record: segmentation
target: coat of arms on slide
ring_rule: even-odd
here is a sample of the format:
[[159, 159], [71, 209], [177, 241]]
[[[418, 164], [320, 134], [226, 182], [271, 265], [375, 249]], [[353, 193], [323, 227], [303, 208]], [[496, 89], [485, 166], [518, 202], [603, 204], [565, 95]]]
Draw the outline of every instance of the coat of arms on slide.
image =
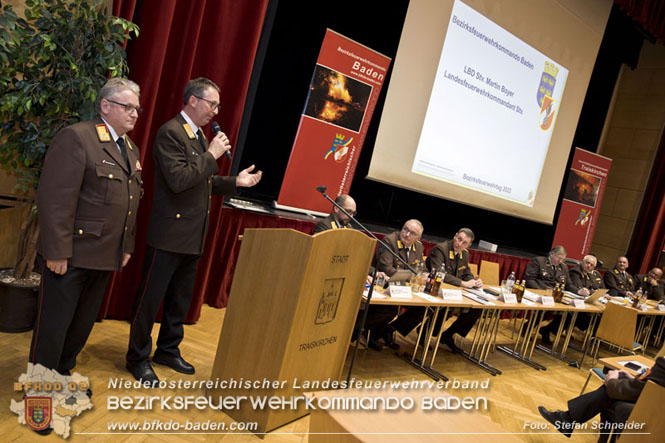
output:
[[322, 293], [319, 303], [315, 320], [315, 324], [323, 324], [332, 322], [335, 318], [344, 282], [344, 278], [336, 278], [332, 279], [326, 279], [323, 286]]
[[539, 86], [537, 92], [537, 102], [540, 107], [539, 124], [542, 130], [547, 130], [551, 128], [555, 116], [557, 103], [553, 98], [557, 75], [559, 71], [559, 67], [552, 62], [545, 62], [544, 70], [542, 74]]

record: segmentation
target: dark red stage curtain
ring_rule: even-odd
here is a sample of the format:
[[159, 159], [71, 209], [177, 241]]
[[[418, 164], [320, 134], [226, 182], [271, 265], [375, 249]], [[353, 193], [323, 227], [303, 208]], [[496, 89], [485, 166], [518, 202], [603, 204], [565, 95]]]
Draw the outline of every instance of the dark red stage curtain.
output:
[[[152, 202], [154, 174], [152, 156], [152, 145], [157, 129], [182, 109], [182, 89], [189, 79], [202, 76], [210, 78], [220, 86], [222, 107], [216, 120], [235, 146], [251, 72], [267, 5], [269, 0], [114, 0], [113, 12], [136, 23], [141, 28], [139, 37], [129, 42], [127, 50], [131, 78], [141, 86], [141, 104], [144, 109], [134, 130], [129, 135], [140, 146], [145, 194], [139, 210], [135, 251], [127, 267], [113, 278], [100, 313], [100, 318], [128, 319], [131, 313], [131, 305], [141, 279], [148, 218]], [[221, 198], [213, 198], [210, 229], [204, 252], [200, 262], [193, 302], [186, 321], [191, 322], [198, 320], [203, 302], [218, 299], [220, 281], [212, 277], [215, 272], [213, 264], [219, 257], [227, 237], [223, 227]], [[220, 160], [220, 174], [228, 173], [230, 165], [226, 160]]]
[[627, 254], [633, 270], [639, 270], [639, 274], [645, 274], [650, 269], [657, 266], [661, 253], [665, 248], [665, 200], [664, 196], [665, 186], [665, 134], [661, 134], [661, 138], [643, 200], [633, 233], [629, 249]]
[[641, 24], [646, 31], [658, 40], [665, 42], [665, 2], [662, 0], [615, 0], [614, 2], [630, 17]]

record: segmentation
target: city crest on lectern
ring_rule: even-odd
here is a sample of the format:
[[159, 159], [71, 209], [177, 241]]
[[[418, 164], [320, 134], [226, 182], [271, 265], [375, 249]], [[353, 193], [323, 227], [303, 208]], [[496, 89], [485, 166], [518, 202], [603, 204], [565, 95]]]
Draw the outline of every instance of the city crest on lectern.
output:
[[334, 278], [332, 279], [326, 279], [324, 282], [322, 293], [316, 315], [315, 324], [323, 324], [332, 322], [335, 318], [344, 282], [344, 278]]

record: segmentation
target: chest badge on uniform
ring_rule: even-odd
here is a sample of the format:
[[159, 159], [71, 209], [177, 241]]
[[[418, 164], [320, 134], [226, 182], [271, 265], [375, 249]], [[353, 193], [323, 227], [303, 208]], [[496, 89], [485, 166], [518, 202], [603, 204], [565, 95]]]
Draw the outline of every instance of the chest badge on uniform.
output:
[[142, 168], [140, 163], [138, 159], [137, 160], [135, 166], [135, 171], [142, 171]]
[[194, 139], [197, 137], [188, 123], [184, 123], [183, 126], [183, 127], [185, 130], [189, 139]]
[[96, 127], [97, 134], [100, 142], [109, 142], [111, 141], [111, 137], [109, 132], [108, 129], [105, 124], [97, 124]]

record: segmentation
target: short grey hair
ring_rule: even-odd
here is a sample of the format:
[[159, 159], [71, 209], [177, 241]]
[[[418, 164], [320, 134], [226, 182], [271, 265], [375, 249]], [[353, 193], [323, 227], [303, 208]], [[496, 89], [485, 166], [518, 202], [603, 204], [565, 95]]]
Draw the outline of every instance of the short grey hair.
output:
[[120, 92], [127, 89], [131, 91], [140, 97], [140, 87], [134, 82], [128, 79], [119, 77], [115, 77], [108, 80], [102, 88], [100, 89], [96, 103], [96, 108], [98, 112], [101, 112], [101, 99], [108, 99]]
[[585, 261], [589, 259], [592, 259], [594, 263], [598, 264], [597, 263], [597, 257], [594, 255], [590, 254], [583, 257], [583, 261]]
[[403, 226], [407, 226], [405, 225], [411, 222], [415, 223], [420, 227], [420, 231], [419, 235], [423, 236], [422, 235], [424, 231], [424, 229], [423, 225], [419, 220], [415, 219], [410, 219], [405, 222]]

